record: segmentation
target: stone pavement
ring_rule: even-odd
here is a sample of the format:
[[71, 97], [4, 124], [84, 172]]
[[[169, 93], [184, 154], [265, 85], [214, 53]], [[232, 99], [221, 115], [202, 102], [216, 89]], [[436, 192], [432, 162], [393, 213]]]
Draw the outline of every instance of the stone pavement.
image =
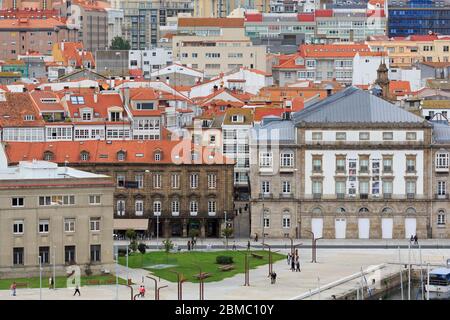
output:
[[[300, 250], [302, 272], [298, 273], [290, 271], [285, 259], [274, 263], [274, 270], [278, 275], [276, 284], [271, 285], [268, 276], [268, 265], [262, 266], [250, 270], [250, 287], [243, 287], [244, 275], [239, 274], [219, 282], [205, 283], [205, 298], [217, 300], [278, 299], [292, 299], [300, 297], [308, 299], [319, 299], [319, 294], [315, 294], [309, 297], [309, 291], [313, 292], [318, 286], [322, 287], [358, 273], [369, 268], [391, 262], [399, 262], [399, 249], [319, 249], [317, 253], [317, 263], [311, 263], [311, 249]], [[55, 290], [43, 289], [43, 299], [115, 299], [116, 287], [112, 286], [93, 286], [81, 288], [82, 297], [72, 297], [73, 291], [69, 289], [59, 289]], [[435, 248], [420, 250], [414, 248], [411, 252], [411, 261], [416, 263], [420, 262], [420, 252], [424, 263], [444, 264], [450, 253], [450, 249]], [[146, 299], [154, 299], [153, 282], [145, 277], [150, 272], [140, 269], [129, 269], [128, 274], [135, 284], [135, 293], [143, 278], [147, 290]], [[39, 289], [18, 289], [18, 297], [11, 297], [8, 289], [0, 292], [0, 299], [39, 299]], [[328, 299], [333, 295], [357, 286], [358, 279], [321, 291], [320, 299]], [[161, 289], [161, 299], [177, 299], [177, 285], [162, 279], [157, 283], [160, 287], [168, 284], [168, 288]], [[183, 283], [183, 299], [199, 299], [199, 284], [190, 283]], [[119, 286], [119, 299], [130, 299], [130, 289], [124, 286]], [[402, 263], [406, 263], [408, 259], [408, 250], [403, 248], [400, 252]], [[118, 274], [125, 279], [127, 272], [126, 267], [120, 266]], [[386, 271], [398, 270], [399, 266], [390, 265]], [[289, 251], [282, 248], [281, 253], [286, 253]]]

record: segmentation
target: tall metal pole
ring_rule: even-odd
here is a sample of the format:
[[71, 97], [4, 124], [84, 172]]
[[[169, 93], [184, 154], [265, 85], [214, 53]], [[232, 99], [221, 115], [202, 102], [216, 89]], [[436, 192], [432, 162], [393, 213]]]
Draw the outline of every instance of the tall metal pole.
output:
[[[402, 268], [401, 264], [399, 265], [400, 273], [400, 280], [401, 296], [401, 300], [404, 300], [403, 284], [402, 273]], [[400, 246], [398, 246], [399, 259], [399, 263], [402, 263], [401, 262], [401, 255]]]
[[126, 280], [128, 285], [129, 279], [128, 266], [130, 265], [128, 264], [129, 258], [129, 246], [127, 243], [126, 250], [127, 250], [126, 253]]
[[156, 234], [157, 240], [156, 238], [157, 244], [157, 249], [159, 249], [159, 213], [156, 218], [157, 222]]
[[39, 255], [39, 276], [40, 280], [39, 278], [40, 286], [40, 300], [42, 300], [42, 257], [43, 256]]
[[[227, 212], [228, 211], [224, 210], [225, 227], [224, 229], [227, 229]], [[228, 250], [228, 238], [226, 233], [224, 233], [224, 235], [226, 242], [226, 250]]]
[[419, 248], [420, 266], [420, 271], [421, 289], [421, 296], [422, 300], [425, 300], [424, 293], [424, 287], [423, 274], [422, 261], [422, 257], [421, 246], [419, 243]]
[[408, 300], [411, 300], [411, 243], [409, 243], [408, 248], [409, 246], [408, 257]]
[[[264, 245], [265, 241], [265, 224], [264, 226], [265, 221], [264, 220], [265, 216], [265, 212], [264, 201], [263, 203], [263, 207], [262, 205], [263, 210], [262, 219], [262, 232], [263, 240], [262, 242]], [[264, 200], [264, 192], [263, 194], [263, 202]]]
[[427, 300], [430, 300], [430, 296], [429, 292], [430, 292], [429, 288], [430, 284], [430, 265], [431, 264], [427, 263]]
[[116, 258], [116, 269], [115, 267], [116, 271], [116, 295], [115, 299], [118, 300], [119, 298], [119, 286], [118, 269], [118, 252], [115, 254]]
[[55, 291], [56, 287], [56, 246], [53, 246], [53, 288]]

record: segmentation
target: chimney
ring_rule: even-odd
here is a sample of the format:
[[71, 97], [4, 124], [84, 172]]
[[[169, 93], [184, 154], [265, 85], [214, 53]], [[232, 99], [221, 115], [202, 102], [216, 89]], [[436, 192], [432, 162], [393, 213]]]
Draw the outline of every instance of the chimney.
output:
[[123, 93], [124, 91], [124, 103], [127, 108], [129, 106], [130, 96], [130, 89], [129, 87], [125, 87]]
[[98, 101], [98, 97], [97, 93], [94, 93], [93, 99], [94, 97], [94, 103], [97, 103]]
[[169, 86], [170, 84], [170, 77], [166, 77], [166, 82]]
[[61, 51], [64, 51], [64, 42], [65, 41], [61, 42]]

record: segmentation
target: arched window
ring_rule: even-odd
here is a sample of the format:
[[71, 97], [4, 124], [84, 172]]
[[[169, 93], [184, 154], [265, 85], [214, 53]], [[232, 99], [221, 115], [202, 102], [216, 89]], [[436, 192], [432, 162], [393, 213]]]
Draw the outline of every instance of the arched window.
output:
[[416, 210], [414, 208], [410, 207], [406, 209], [406, 214], [416, 214]]
[[319, 208], [317, 207], [313, 209], [312, 212], [314, 214], [322, 214], [322, 210]]
[[369, 209], [365, 207], [363, 207], [359, 209], [359, 213], [368, 213], [369, 211]]
[[83, 151], [80, 154], [80, 159], [83, 161], [85, 161], [89, 160], [89, 152]]
[[122, 161], [124, 161], [126, 157], [126, 153], [124, 151], [121, 151], [117, 152], [117, 160]]
[[282, 227], [285, 228], [290, 228], [291, 226], [291, 218], [290, 211], [286, 209], [283, 211], [282, 222]]
[[341, 207], [339, 207], [338, 209], [337, 207], [336, 213], [341, 214], [345, 213], [346, 212], [345, 208]]
[[393, 210], [391, 209], [392, 208], [386, 207], [382, 209], [382, 213], [385, 214], [392, 214], [393, 212]]
[[47, 161], [51, 161], [54, 160], [54, 156], [53, 152], [49, 151], [46, 151], [45, 153], [44, 151], [43, 160]]
[[440, 226], [444, 226], [446, 223], [446, 215], [444, 210], [439, 210], [437, 216], [437, 225]]

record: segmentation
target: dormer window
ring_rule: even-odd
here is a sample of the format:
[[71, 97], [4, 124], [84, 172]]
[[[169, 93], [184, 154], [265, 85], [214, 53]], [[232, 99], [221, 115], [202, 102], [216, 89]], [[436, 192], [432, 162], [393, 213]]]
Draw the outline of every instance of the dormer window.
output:
[[24, 118], [25, 121], [31, 121], [35, 120], [34, 115], [25, 115]]
[[120, 117], [120, 112], [110, 112], [110, 121], [113, 122], [117, 122], [121, 120]]
[[54, 159], [54, 155], [53, 152], [49, 151], [48, 151], [44, 152], [43, 160], [44, 159], [46, 161], [52, 161]]
[[202, 123], [202, 127], [209, 127], [209, 121], [207, 120], [203, 120]]
[[160, 152], [156, 152], [154, 156], [155, 161], [160, 161], [161, 159], [161, 153]]
[[232, 115], [231, 117], [231, 121], [236, 123], [240, 123], [244, 121], [244, 117], [241, 115]]
[[126, 157], [126, 153], [123, 151], [119, 151], [117, 154], [117, 160], [120, 161], [124, 161]]
[[84, 151], [80, 153], [80, 159], [83, 161], [88, 161], [89, 159], [89, 153], [85, 151]]
[[137, 110], [153, 110], [155, 109], [154, 104], [153, 102], [149, 103], [137, 103], [136, 106]]
[[298, 58], [295, 60], [295, 64], [298, 65], [304, 65], [304, 59], [302, 58]]
[[85, 110], [87, 111], [82, 111], [81, 116], [82, 120], [88, 121], [92, 119], [92, 115], [91, 111], [89, 111]]
[[191, 153], [191, 160], [194, 161], [198, 160], [198, 153], [194, 151], [194, 152]]
[[86, 103], [84, 101], [84, 97], [82, 96], [71, 96], [70, 99], [72, 104], [82, 104]]

